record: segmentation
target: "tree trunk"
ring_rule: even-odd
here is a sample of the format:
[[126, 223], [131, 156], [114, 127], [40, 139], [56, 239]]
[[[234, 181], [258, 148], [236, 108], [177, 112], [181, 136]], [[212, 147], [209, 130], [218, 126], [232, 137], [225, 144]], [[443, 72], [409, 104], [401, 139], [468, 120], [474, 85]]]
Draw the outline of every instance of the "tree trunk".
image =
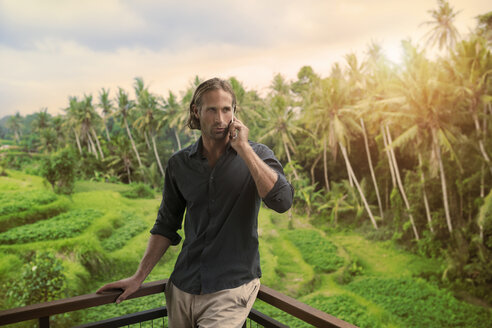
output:
[[91, 137], [89, 132], [87, 132], [87, 136], [90, 150], [93, 152], [97, 160], [98, 159], [99, 159], [95, 145]]
[[[129, 182], [130, 184], [132, 183], [131, 178], [130, 165], [128, 164], [126, 159], [125, 158], [124, 162], [128, 177]], [[128, 161], [129, 163], [129, 160]]]
[[323, 155], [319, 154], [314, 161], [313, 164], [310, 169], [311, 181], [311, 183], [314, 187], [315, 181], [314, 170], [315, 168], [322, 156]]
[[391, 177], [392, 179], [392, 185], [393, 189], [396, 188], [396, 182], [394, 169], [392, 163], [390, 152], [388, 147], [388, 143], [386, 135], [386, 133], [382, 124], [381, 123], [381, 128], [385, 150], [387, 157], [389, 165]]
[[419, 167], [421, 178], [423, 196], [426, 215], [429, 226], [431, 232], [434, 233], [431, 214], [430, 213], [430, 209], [426, 192], [425, 183], [425, 176], [423, 170], [422, 160], [420, 152], [418, 154]]
[[79, 137], [75, 129], [73, 127], [72, 129], [74, 132], [76, 139], [76, 141], [80, 155], [82, 155], [82, 148], [80, 142]]
[[419, 240], [419, 236], [418, 233], [411, 210], [401, 179], [398, 166], [394, 152], [393, 148], [391, 146], [392, 140], [390, 132], [388, 126], [386, 126], [387, 138], [388, 143], [389, 147], [389, 150], [394, 168], [395, 175], [399, 189], [407, 209], [409, 217], [413, 230], [416, 240]]
[[362, 118], [360, 118], [361, 125], [363, 133], [364, 140], [370, 171], [374, 186], [377, 198], [380, 214], [381, 219], [385, 218], [384, 217], [382, 204], [378, 186], [376, 178], [373, 167], [371, 155], [370, 153], [368, 141], [367, 134], [365, 127], [364, 122]]
[[174, 130], [173, 128], [175, 136], [178, 146], [178, 148], [180, 151], [182, 147], [181, 144], [179, 136], [175, 128]]
[[154, 153], [160, 170], [163, 177], [165, 175], [161, 162], [159, 156], [156, 146], [155, 139], [155, 135], [152, 135], [152, 140]]
[[103, 154], [101, 146], [96, 133], [94, 129], [94, 128], [91, 127], [91, 131], [96, 141], [97, 146], [100, 154], [101, 158], [104, 159], [104, 154]]
[[327, 145], [326, 136], [324, 136], [323, 139], [323, 163], [324, 177], [325, 187], [328, 192], [330, 191], [330, 187], [328, 174], [327, 159]]
[[[291, 164], [291, 158], [290, 153], [288, 149], [287, 143], [285, 142], [283, 142], [284, 148], [285, 149], [289, 164], [290, 162]], [[294, 165], [292, 165], [293, 173], [296, 180], [299, 180], [299, 177], [295, 168]]]
[[367, 212], [375, 229], [378, 229], [378, 227], [374, 217], [364, 194], [360, 186], [354, 173], [348, 158], [347, 152], [345, 148], [342, 144], [343, 143], [339, 142], [340, 147], [347, 167], [348, 173], [352, 178], [363, 202]]
[[485, 172], [485, 165], [483, 162], [481, 168], [480, 186], [480, 197], [483, 198], [485, 197], [485, 178], [484, 180]]
[[131, 141], [132, 146], [135, 153], [140, 167], [142, 167], [143, 166], [138, 152], [136, 148], [136, 146], [131, 134], [126, 118], [127, 117], [124, 117], [124, 121], [127, 132], [128, 135]]
[[104, 119], [104, 125], [107, 138], [108, 142], [109, 141], [111, 140], [108, 129], [106, 122], [106, 116]]
[[444, 169], [439, 142], [437, 138], [435, 129], [433, 127], [432, 134], [433, 142], [438, 161], [440, 173], [442, 191], [445, 214], [447, 224], [449, 232], [452, 233], [453, 228], [449, 209], [449, 205], [447, 191], [447, 186]]
[[492, 175], [492, 170], [491, 161], [486, 151], [484, 146], [484, 142], [485, 136], [483, 131], [481, 130], [479, 121], [477, 116], [474, 112], [473, 117], [475, 128], [477, 132], [479, 140], [478, 139], [479, 144], [479, 148], [481, 152], [482, 156], [487, 164], [488, 167]]
[[146, 131], [144, 131], [144, 137], [146, 144], [148, 148], [148, 150], [151, 150], [151, 147], [149, 141], [148, 136]]

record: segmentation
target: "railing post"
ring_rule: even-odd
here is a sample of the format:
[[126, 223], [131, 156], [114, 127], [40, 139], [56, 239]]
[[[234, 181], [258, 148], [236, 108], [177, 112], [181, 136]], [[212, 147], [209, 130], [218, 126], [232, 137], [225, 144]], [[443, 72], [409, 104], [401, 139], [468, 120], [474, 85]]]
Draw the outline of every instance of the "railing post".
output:
[[49, 328], [50, 326], [49, 316], [45, 317], [43, 317], [39, 318], [39, 324], [40, 328]]

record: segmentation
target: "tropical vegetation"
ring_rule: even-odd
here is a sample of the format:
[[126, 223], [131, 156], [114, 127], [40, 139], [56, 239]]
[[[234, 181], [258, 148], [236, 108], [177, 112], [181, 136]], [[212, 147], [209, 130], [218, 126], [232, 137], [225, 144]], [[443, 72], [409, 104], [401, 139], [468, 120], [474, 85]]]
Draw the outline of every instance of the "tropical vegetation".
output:
[[[411, 40], [402, 40], [402, 63], [390, 62], [378, 44], [371, 42], [363, 59], [348, 53], [343, 63], [335, 63], [327, 76], [322, 76], [308, 66], [301, 67], [295, 80], [288, 80], [280, 74], [273, 77], [268, 94], [246, 89], [234, 76], [229, 79], [238, 97], [238, 116], [250, 129], [250, 139], [268, 144], [284, 165], [286, 174], [295, 188], [295, 205], [287, 216], [288, 224], [279, 232], [274, 224], [262, 227], [276, 232], [264, 231], [262, 261], [276, 272], [265, 272], [265, 278], [279, 275], [281, 279], [266, 278], [273, 287], [347, 318], [356, 311], [339, 312], [341, 307], [365, 309], [376, 316], [359, 316], [361, 326], [420, 326], [407, 314], [413, 311], [428, 316], [423, 326], [451, 326], [466, 319], [457, 314], [447, 321], [434, 321], [417, 299], [432, 299], [448, 300], [453, 308], [462, 307], [456, 297], [484, 306], [478, 317], [489, 318], [492, 301], [492, 83], [492, 12], [478, 16], [476, 29], [462, 37], [452, 23], [458, 14], [446, 0], [439, 0], [437, 9], [430, 11], [431, 20], [423, 24], [433, 27], [426, 36], [425, 47]], [[141, 238], [152, 214], [146, 209], [148, 218], [142, 221], [131, 210], [108, 214], [103, 207], [86, 207], [98, 211], [91, 222], [84, 213], [73, 211], [86, 208], [73, 198], [92, 197], [93, 187], [114, 189], [108, 198], [124, 197], [126, 204], [150, 203], [156, 211], [153, 194], [161, 192], [166, 162], [174, 152], [195, 142], [199, 134], [184, 127], [192, 92], [202, 80], [196, 76], [182, 92], [153, 93], [141, 77], [136, 77], [132, 91], [101, 88], [97, 101], [90, 95], [69, 95], [64, 113], [52, 117], [44, 107], [34, 114], [23, 116], [18, 113], [0, 120], [0, 172], [3, 182], [0, 201], [0, 251], [17, 264], [35, 260], [31, 243], [41, 242], [45, 235], [58, 240], [53, 249], [63, 254], [77, 235], [92, 231], [97, 239], [95, 250], [86, 242], [70, 268], [86, 280], [88, 274], [99, 273], [98, 265], [110, 270], [111, 257], [97, 251], [106, 250], [122, 263], [135, 264], [135, 258], [126, 260], [119, 252], [129, 239]], [[400, 276], [386, 272], [367, 260], [367, 254], [383, 243], [435, 263], [429, 271], [419, 268]], [[51, 234], [58, 221], [66, 220], [66, 216], [80, 216], [81, 230], [68, 229], [65, 235]], [[388, 296], [391, 288], [415, 298], [414, 307], [397, 309], [398, 295]], [[30, 186], [33, 175], [42, 177], [49, 188], [42, 192]], [[367, 249], [356, 248], [349, 240], [364, 236]], [[328, 286], [341, 293], [314, 293], [318, 286]], [[0, 274], [13, 266], [1, 259]], [[25, 173], [25, 183], [17, 178]], [[123, 270], [117, 276], [130, 273]]]

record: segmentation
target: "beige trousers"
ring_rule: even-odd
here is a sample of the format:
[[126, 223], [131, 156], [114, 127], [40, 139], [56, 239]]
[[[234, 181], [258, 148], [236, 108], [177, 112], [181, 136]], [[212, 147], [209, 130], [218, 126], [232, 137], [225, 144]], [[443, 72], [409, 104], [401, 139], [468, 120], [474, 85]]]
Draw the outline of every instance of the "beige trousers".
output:
[[166, 286], [165, 294], [166, 298], [166, 305], [168, 313], [168, 322], [170, 328], [193, 328], [197, 327], [202, 328], [214, 327], [225, 328], [240, 328], [245, 321], [252, 307], [258, 293], [261, 281], [257, 278], [236, 288], [223, 290], [214, 293], [198, 295], [190, 294], [180, 290], [169, 281]]

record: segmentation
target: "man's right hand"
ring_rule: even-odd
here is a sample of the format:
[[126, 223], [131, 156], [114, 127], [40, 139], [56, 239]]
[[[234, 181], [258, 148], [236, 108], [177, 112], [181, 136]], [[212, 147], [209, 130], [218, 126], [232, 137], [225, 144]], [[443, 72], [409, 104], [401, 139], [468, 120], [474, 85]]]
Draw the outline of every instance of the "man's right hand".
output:
[[139, 289], [141, 285], [141, 281], [132, 276], [131, 277], [107, 284], [103, 286], [96, 291], [97, 294], [100, 294], [106, 291], [117, 289], [123, 290], [123, 293], [117, 298], [116, 303], [118, 304], [125, 300]]

